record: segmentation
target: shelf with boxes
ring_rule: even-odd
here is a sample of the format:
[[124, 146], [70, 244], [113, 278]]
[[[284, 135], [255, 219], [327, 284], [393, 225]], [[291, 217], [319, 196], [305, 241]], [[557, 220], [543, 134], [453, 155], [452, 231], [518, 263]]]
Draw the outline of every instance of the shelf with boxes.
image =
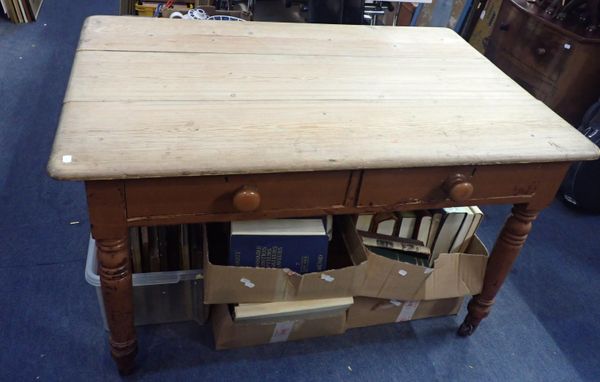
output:
[[[155, 324], [191, 320], [202, 323], [207, 320], [210, 308], [216, 348], [222, 349], [345, 333], [346, 329], [457, 313], [465, 296], [480, 293], [488, 256], [487, 251], [475, 234], [483, 215], [477, 207], [457, 207], [439, 210], [307, 218], [262, 220], [130, 228], [129, 237], [136, 325]], [[86, 280], [96, 288], [105, 326], [106, 322], [97, 267], [95, 242], [91, 239], [86, 267]]]
[[[223, 349], [344, 333], [346, 329], [457, 313], [465, 296], [479, 293], [482, 287], [488, 256], [487, 250], [474, 234], [467, 240], [463, 251], [450, 253], [439, 252], [430, 264], [421, 264], [380, 255], [373, 251], [374, 247], [365, 245], [362, 231], [356, 229], [356, 216], [334, 216], [331, 240], [328, 245], [327, 264], [324, 270], [300, 274], [288, 269], [227, 265], [230, 253], [227, 223], [206, 224], [205, 259], [205, 303], [212, 304], [212, 323], [217, 349]], [[439, 211], [444, 214], [436, 236], [443, 230], [445, 221], [453, 221], [453, 215], [461, 212]], [[239, 308], [246, 310], [253, 305], [250, 311], [259, 312], [241, 319], [237, 315]], [[403, 238], [382, 235], [381, 246], [388, 246], [388, 242]], [[465, 225], [455, 224], [454, 239]], [[323, 299], [330, 299], [331, 309], [323, 307]], [[264, 310], [288, 313], [270, 316]], [[297, 301], [298, 310], [290, 309], [293, 301]], [[464, 230], [468, 231], [475, 219], [471, 219]], [[316, 311], [310, 307], [321, 306]]]

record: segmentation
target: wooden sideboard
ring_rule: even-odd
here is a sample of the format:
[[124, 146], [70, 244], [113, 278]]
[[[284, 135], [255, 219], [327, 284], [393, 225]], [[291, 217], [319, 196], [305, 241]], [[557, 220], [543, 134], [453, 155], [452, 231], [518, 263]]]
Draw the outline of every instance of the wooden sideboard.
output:
[[551, 202], [571, 162], [599, 158], [598, 148], [540, 102], [524, 91], [454, 32], [443, 28], [406, 28], [309, 24], [200, 22], [163, 19], [96, 16], [85, 21], [47, 171], [56, 179], [85, 181], [92, 236], [96, 241], [102, 293], [110, 335], [111, 352], [121, 373], [132, 372], [137, 345], [134, 323], [128, 227], [333, 214], [370, 213], [480, 204], [508, 203], [515, 205], [489, 257], [482, 293], [472, 298], [459, 335], [471, 335], [489, 311], [540, 210]]
[[578, 126], [586, 109], [600, 98], [600, 31], [588, 32], [584, 24], [576, 22], [570, 18], [561, 23], [552, 16], [546, 13], [543, 8], [534, 3], [530, 3], [525, 0], [505, 0], [497, 17], [485, 55], [502, 70], [537, 98], [542, 101], [573, 125]]

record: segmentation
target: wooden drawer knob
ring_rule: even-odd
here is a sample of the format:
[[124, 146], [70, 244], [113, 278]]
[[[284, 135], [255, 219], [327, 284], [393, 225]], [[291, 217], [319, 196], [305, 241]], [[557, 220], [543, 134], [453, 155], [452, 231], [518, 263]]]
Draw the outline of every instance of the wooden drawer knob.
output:
[[236, 209], [241, 212], [251, 212], [256, 210], [260, 207], [261, 198], [257, 188], [252, 186], [244, 186], [235, 193], [233, 200], [233, 204]]
[[444, 189], [451, 200], [458, 202], [462, 202], [468, 200], [472, 196], [474, 189], [473, 185], [468, 181], [466, 176], [462, 174], [454, 174], [446, 179], [444, 185]]

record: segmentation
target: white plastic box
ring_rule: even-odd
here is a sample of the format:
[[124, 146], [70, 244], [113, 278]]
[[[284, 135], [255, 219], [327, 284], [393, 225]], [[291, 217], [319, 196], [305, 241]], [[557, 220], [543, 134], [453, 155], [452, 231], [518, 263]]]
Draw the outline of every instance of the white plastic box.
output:
[[[207, 317], [203, 302], [203, 282], [202, 270], [185, 270], [183, 271], [176, 271], [145, 273], [134, 273], [132, 278], [134, 303], [134, 317], [136, 326], [177, 322], [184, 321], [195, 321], [200, 324], [204, 323]], [[108, 330], [106, 315], [101, 292], [99, 275], [97, 271], [98, 265], [95, 241], [90, 237], [85, 272], [85, 278], [88, 283], [96, 288], [96, 292], [103, 320], [104, 328]]]

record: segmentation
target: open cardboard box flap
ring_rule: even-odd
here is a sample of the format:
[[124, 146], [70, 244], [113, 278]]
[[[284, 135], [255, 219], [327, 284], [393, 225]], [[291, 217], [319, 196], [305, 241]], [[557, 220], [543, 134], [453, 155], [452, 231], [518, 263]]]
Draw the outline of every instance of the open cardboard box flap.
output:
[[440, 254], [433, 268], [429, 268], [408, 263], [401, 262], [383, 257], [366, 250], [368, 260], [363, 284], [354, 293], [358, 296], [404, 300], [432, 300], [457, 297], [478, 294], [481, 290], [489, 253], [479, 239], [475, 236], [466, 253]]
[[327, 298], [353, 296], [356, 289], [364, 282], [366, 263], [366, 249], [360, 243], [356, 244], [357, 237], [353, 222], [349, 219], [340, 219], [335, 234], [340, 235], [347, 253], [333, 253], [329, 256], [337, 256], [342, 255], [349, 256], [354, 265], [322, 272], [315, 272], [301, 275], [284, 269], [274, 268], [263, 268], [217, 265], [210, 262], [207, 233], [204, 228], [204, 304], [252, 303]]
[[473, 239], [466, 253], [441, 254], [435, 262], [434, 268], [429, 268], [386, 258], [370, 252], [363, 244], [350, 217], [338, 218], [334, 234], [339, 236], [343, 243], [344, 253], [332, 253], [331, 256], [349, 256], [354, 265], [336, 269], [299, 275], [282, 269], [227, 266], [210, 263], [207, 235], [205, 229], [204, 252], [204, 296], [206, 304], [251, 303], [357, 296], [402, 300], [406, 301], [423, 300], [433, 300], [479, 294], [481, 290], [488, 258], [487, 250], [477, 237]]

